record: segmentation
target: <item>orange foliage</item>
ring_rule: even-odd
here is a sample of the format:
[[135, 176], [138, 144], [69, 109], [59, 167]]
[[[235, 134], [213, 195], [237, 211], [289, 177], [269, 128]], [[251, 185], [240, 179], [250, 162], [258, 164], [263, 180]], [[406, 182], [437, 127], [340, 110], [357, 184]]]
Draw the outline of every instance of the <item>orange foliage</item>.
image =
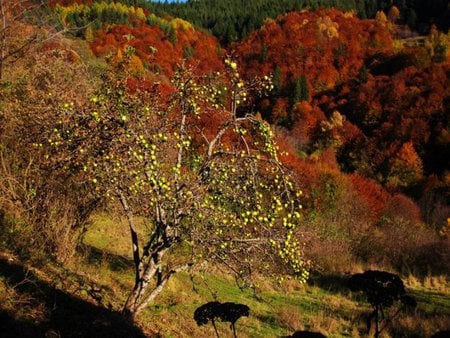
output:
[[306, 102], [302, 102], [297, 104], [293, 107], [292, 113], [293, 119], [297, 122], [295, 122], [292, 130], [292, 134], [301, 142], [309, 142], [314, 132], [322, 121], [326, 120], [326, 116], [318, 107], [314, 107], [310, 104]]
[[373, 180], [359, 175], [360, 174], [349, 174], [349, 179], [358, 196], [366, 203], [370, 215], [372, 220], [376, 220], [384, 209], [385, 209], [390, 199], [390, 195], [380, 184]]
[[422, 178], [423, 172], [423, 167], [422, 162], [420, 158], [414, 148], [412, 142], [408, 142], [403, 144], [396, 156], [392, 161], [387, 183], [389, 186], [394, 188], [399, 187], [407, 187], [418, 182]]
[[[313, 12], [292, 12], [281, 16], [274, 20], [269, 20], [261, 29], [250, 34], [248, 38], [235, 47], [244, 71], [247, 76], [272, 74], [278, 66], [280, 70], [282, 86], [286, 86], [297, 76], [303, 74], [307, 76], [308, 82], [313, 84], [314, 93], [322, 90], [331, 88], [337, 83], [356, 75], [367, 55], [380, 50], [386, 51], [392, 49], [392, 37], [388, 29], [379, 25], [373, 20], [363, 20], [347, 15], [335, 9], [323, 9]], [[260, 58], [263, 48], [267, 51], [264, 59]]]
[[124, 49], [125, 46], [130, 46], [134, 48], [138, 57], [149, 70], [155, 73], [161, 73], [169, 76], [173, 75], [175, 68], [183, 62], [185, 49], [192, 49], [195, 56], [186, 63], [194, 65], [198, 73], [204, 74], [215, 71], [221, 71], [223, 68], [221, 60], [221, 51], [215, 38], [205, 33], [190, 29], [183, 28], [176, 32], [177, 38], [177, 43], [169, 42], [169, 36], [162, 31], [157, 25], [151, 26], [141, 22], [138, 26], [132, 27], [125, 25], [116, 25], [108, 28], [108, 30], [101, 30], [96, 32], [96, 37], [91, 44], [91, 48], [97, 56], [104, 56], [119, 49]]
[[281, 99], [277, 99], [272, 109], [272, 121], [276, 123], [281, 121], [287, 118], [288, 114], [287, 112], [288, 108], [287, 102], [285, 99], [279, 98]]

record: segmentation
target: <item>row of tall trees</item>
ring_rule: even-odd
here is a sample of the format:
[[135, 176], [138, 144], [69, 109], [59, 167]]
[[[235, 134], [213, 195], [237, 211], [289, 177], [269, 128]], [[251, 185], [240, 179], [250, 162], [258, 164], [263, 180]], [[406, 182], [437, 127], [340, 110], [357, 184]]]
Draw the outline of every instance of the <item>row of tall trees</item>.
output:
[[[279, 15], [290, 11], [308, 9], [314, 10], [320, 7], [333, 7], [347, 11], [354, 10], [360, 18], [374, 18], [377, 12], [381, 10], [387, 13], [392, 6], [396, 6], [400, 11], [402, 21], [413, 29], [418, 30], [422, 33], [426, 32], [431, 28], [431, 23], [435, 24], [443, 31], [449, 30], [450, 12], [447, 0], [434, 0], [430, 1], [424, 0], [409, 1], [399, 0], [290, 0], [284, 1], [256, 0], [251, 1], [233, 0], [196, 0], [183, 3], [168, 3], [137, 1], [141, 5], [160, 15], [168, 14], [185, 19], [208, 30], [226, 44], [232, 41], [239, 40], [261, 26], [266, 18], [275, 18]], [[136, 1], [128, 1], [128, 3], [136, 3]]]
[[[233, 0], [221, 1], [217, 0], [177, 2], [155, 2], [140, 0], [106, 1], [79, 0], [57, 1], [51, 1], [51, 5], [74, 6], [78, 11], [71, 10], [67, 18], [81, 27], [92, 24], [98, 29], [104, 22], [115, 23], [130, 23], [130, 16], [143, 19], [144, 12], [135, 12], [134, 8], [147, 11], [161, 17], [171, 16], [185, 19], [196, 26], [207, 30], [219, 39], [225, 46], [231, 42], [240, 40], [261, 26], [267, 18], [273, 18], [290, 11], [296, 11], [305, 9], [330, 8], [338, 8], [345, 11], [353, 11], [361, 18], [375, 18], [378, 11], [383, 11], [387, 14], [393, 6], [399, 12], [395, 17], [396, 22], [408, 25], [412, 29], [426, 34], [434, 24], [442, 31], [448, 31], [450, 24], [450, 11], [447, 1], [443, 0], [426, 1], [422, 0], [411, 1], [397, 0], [291, 0], [274, 2], [266, 0], [257, 0], [249, 1]], [[93, 6], [83, 6], [85, 4]], [[129, 9], [133, 9], [132, 14]]]

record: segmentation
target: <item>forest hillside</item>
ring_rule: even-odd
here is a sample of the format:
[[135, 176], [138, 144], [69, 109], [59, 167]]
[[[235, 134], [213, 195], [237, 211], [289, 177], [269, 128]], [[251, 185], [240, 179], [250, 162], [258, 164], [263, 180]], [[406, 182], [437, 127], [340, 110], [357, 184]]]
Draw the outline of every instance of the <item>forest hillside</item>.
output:
[[[250, 337], [287, 336], [299, 330], [320, 332], [329, 337], [354, 336], [426, 337], [449, 328], [450, 216], [450, 56], [449, 7], [445, 1], [318, 1], [188, 1], [184, 3], [156, 3], [144, 1], [47, 0], [0, 1], [0, 266], [0, 328], [10, 336], [129, 336], [181, 337], [231, 334]], [[393, 285], [397, 288], [377, 292], [387, 298], [374, 298], [364, 285], [373, 277], [377, 285]]]

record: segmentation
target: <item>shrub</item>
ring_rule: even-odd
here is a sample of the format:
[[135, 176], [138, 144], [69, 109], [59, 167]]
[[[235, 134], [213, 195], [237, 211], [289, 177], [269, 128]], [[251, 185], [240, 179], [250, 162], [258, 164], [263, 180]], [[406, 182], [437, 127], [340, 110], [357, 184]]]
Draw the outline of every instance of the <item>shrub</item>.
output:
[[4, 98], [9, 103], [2, 112], [2, 123], [7, 131], [0, 134], [0, 207], [9, 223], [2, 235], [9, 245], [22, 253], [31, 250], [43, 251], [64, 262], [74, 254], [76, 245], [90, 212], [97, 204], [98, 200], [87, 193], [83, 184], [79, 182], [69, 167], [48, 167], [48, 159], [43, 153], [43, 144], [36, 141], [48, 124], [63, 120], [65, 116], [62, 107], [80, 104], [91, 92], [93, 85], [83, 65], [71, 59], [72, 51], [60, 44], [53, 49], [41, 51], [28, 60], [26, 67], [16, 71], [23, 75], [23, 80], [11, 84], [11, 90], [7, 93], [3, 92]]

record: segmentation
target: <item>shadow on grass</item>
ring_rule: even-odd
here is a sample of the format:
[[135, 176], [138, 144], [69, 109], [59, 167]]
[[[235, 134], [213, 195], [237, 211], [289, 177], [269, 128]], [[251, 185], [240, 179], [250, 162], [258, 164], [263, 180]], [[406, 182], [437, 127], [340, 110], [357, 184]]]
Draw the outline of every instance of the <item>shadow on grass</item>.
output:
[[133, 269], [134, 264], [132, 260], [126, 257], [108, 252], [86, 244], [82, 244], [79, 250], [83, 253], [87, 259], [90, 264], [100, 264], [104, 261], [107, 262], [109, 267], [112, 271], [119, 272]]
[[326, 274], [328, 275], [320, 274], [312, 274], [308, 282], [309, 285], [315, 286], [327, 291], [335, 293], [348, 294], [349, 292], [348, 281], [350, 276], [334, 274]]
[[[129, 320], [125, 318], [119, 313], [96, 305], [57, 289], [48, 282], [41, 279], [34, 273], [25, 269], [22, 265], [0, 258], [0, 277], [4, 279], [7, 284], [13, 286], [16, 293], [30, 300], [27, 304], [16, 303], [14, 314], [0, 309], [0, 336], [5, 337], [134, 337], [145, 337], [144, 333]], [[18, 318], [20, 313], [27, 313], [34, 307], [40, 307], [45, 314], [45, 319], [35, 323], [32, 316], [23, 316], [26, 318]]]
[[30, 321], [18, 319], [14, 318], [12, 315], [5, 311], [0, 311], [0, 331], [3, 337], [40, 337], [44, 335], [41, 329]]
[[275, 317], [275, 315], [267, 314], [264, 314], [260, 315], [255, 315], [256, 318], [260, 321], [264, 323], [270, 327], [276, 329], [279, 325], [279, 323]]
[[430, 290], [409, 290], [408, 292], [417, 300], [418, 304], [418, 310], [425, 314], [440, 315], [448, 315], [450, 312], [450, 297], [448, 294]]

